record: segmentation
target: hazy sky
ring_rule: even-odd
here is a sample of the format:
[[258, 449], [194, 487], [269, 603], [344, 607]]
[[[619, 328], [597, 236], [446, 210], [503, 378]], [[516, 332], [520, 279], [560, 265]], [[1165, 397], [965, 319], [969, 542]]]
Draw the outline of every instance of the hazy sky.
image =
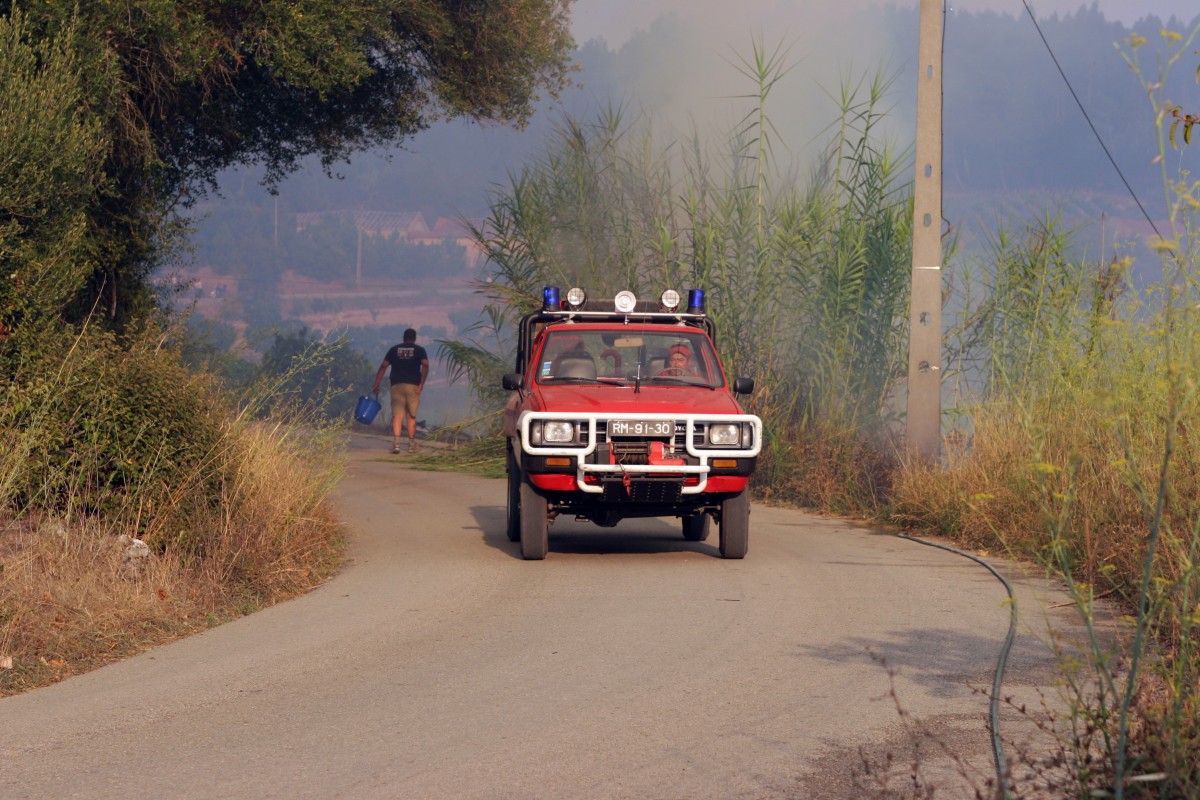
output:
[[[619, 50], [636, 33], [649, 31], [656, 19], [672, 16], [690, 30], [686, 48], [671, 50], [677, 44], [662, 27], [649, 39], [643, 36], [626, 57], [643, 68], [658, 58], [657, 68], [641, 74], [636, 86], [640, 101], [671, 129], [683, 129], [695, 118], [718, 130], [729, 130], [731, 123], [745, 113], [746, 105], [730, 99], [754, 88], [729, 62], [744, 60], [756, 39], [769, 49], [786, 48], [788, 64], [801, 67], [790, 72], [774, 91], [767, 112], [793, 157], [822, 140], [821, 136], [838, 111], [830, 98], [849, 77], [867, 77], [878, 68], [896, 77], [889, 96], [902, 101], [915, 99], [915, 78], [911, 73], [917, 45], [915, 38], [910, 51], [894, 52], [895, 37], [881, 27], [888, 19], [882, 14], [855, 12], [889, 7], [916, 8], [920, 0], [575, 0], [572, 7], [574, 36], [581, 45], [594, 38], [603, 38], [611, 50]], [[1028, 0], [1037, 19], [1068, 15], [1095, 6], [1107, 19], [1129, 24], [1152, 14], [1166, 21], [1173, 15], [1187, 21], [1200, 15], [1200, 0]], [[1003, 12], [1018, 20], [1028, 15], [1022, 0], [951, 0], [951, 12]], [[890, 113], [887, 123], [906, 133], [913, 123], [900, 113]], [[1097, 57], [1118, 58], [1111, 41], [1096, 42]], [[1027, 45], [1040, 55], [1042, 46], [1030, 24]], [[1045, 58], [1045, 79], [1059, 81], [1050, 60]]]
[[[743, 33], [748, 29], [763, 27], [784, 36], [790, 26], [809, 26], [814, 19], [836, 20], [839, 11], [849, 6], [884, 5], [876, 0], [714, 0], [577, 0], [573, 6], [574, 34], [581, 44], [594, 37], [603, 37], [614, 49], [624, 43], [633, 32], [647, 28], [656, 17], [673, 12], [705, 22], [710, 26]], [[1038, 17], [1071, 13], [1094, 2], [1107, 18], [1129, 23], [1152, 13], [1166, 20], [1173, 14], [1186, 21], [1200, 13], [1200, 3], [1194, 0], [1050, 0], [1030, 0], [1029, 5]], [[1022, 0], [955, 0], [949, 4], [952, 10], [1006, 12], [1014, 15], [1026, 13]], [[895, 0], [891, 5], [916, 7], [918, 0]]]

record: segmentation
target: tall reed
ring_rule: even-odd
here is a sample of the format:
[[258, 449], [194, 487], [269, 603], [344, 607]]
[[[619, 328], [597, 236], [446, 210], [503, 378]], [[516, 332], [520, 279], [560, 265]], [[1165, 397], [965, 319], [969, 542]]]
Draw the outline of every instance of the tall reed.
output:
[[[477, 235], [493, 271], [483, 289], [492, 303], [482, 336], [446, 343], [442, 356], [474, 385], [493, 378], [498, 364], [511, 363], [511, 334], [516, 317], [537, 305], [543, 284], [582, 285], [595, 297], [627, 288], [651, 297], [667, 287], [707, 289], [723, 360], [734, 374], [755, 376], [759, 388], [747, 403], [765, 419], [771, 446], [762, 466], [765, 485], [782, 495], [812, 500], [812, 486], [829, 493], [852, 487], [841, 502], [848, 507], [874, 507], [881, 489], [882, 440], [895, 413], [894, 394], [904, 360], [910, 214], [902, 158], [879, 135], [889, 81], [882, 75], [842, 87], [832, 138], [802, 180], [793, 165], [776, 161], [776, 133], [768, 112], [773, 93], [791, 71], [786, 49], [769, 50], [755, 41], [748, 56], [734, 65], [753, 87], [737, 125], [714, 146], [695, 129], [684, 139], [662, 141], [649, 120], [632, 118], [624, 107], [610, 107], [589, 123], [565, 117], [544, 154], [493, 195], [490, 217]], [[821, 441], [837, 467], [816, 481], [812, 469], [826, 470], [827, 459], [813, 459], [812, 443]], [[499, 398], [477, 389], [477, 396], [493, 404]]]

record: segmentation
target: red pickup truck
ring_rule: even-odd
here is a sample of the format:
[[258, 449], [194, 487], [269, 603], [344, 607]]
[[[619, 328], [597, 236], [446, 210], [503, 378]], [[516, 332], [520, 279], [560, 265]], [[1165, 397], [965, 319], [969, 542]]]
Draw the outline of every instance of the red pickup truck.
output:
[[678, 292], [668, 289], [657, 301], [640, 301], [627, 290], [610, 299], [594, 302], [576, 287], [563, 295], [557, 287], [545, 287], [543, 309], [523, 317], [520, 327], [515, 372], [504, 376], [503, 387], [512, 392], [503, 415], [507, 445], [507, 536], [519, 543], [523, 559], [543, 560], [548, 552], [549, 524], [561, 513], [609, 527], [628, 517], [678, 517], [685, 540], [700, 542], [708, 537], [712, 519], [719, 525], [719, 551], [724, 558], [741, 559], [747, 554], [750, 504], [747, 487], [762, 445], [762, 422], [756, 415], [744, 413], [736, 397], [754, 390], [750, 377], [728, 381], [714, 346], [715, 327], [705, 313], [703, 290], [689, 290], [685, 306]]

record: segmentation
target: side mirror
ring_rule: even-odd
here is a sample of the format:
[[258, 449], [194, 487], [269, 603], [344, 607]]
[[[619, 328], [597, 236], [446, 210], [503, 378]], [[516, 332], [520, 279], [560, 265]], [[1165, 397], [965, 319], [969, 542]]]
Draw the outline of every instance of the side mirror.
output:
[[740, 395], [750, 395], [754, 390], [754, 379], [749, 377], [740, 377], [735, 379], [734, 384], [734, 393]]
[[508, 373], [503, 376], [502, 381], [503, 388], [506, 390], [513, 391], [520, 389], [522, 384], [523, 376], [519, 373]]

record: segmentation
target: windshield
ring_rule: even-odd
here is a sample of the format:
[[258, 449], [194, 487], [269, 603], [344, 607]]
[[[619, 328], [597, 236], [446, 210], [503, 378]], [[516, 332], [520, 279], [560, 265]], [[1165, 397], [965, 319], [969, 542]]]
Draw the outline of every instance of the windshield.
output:
[[536, 379], [539, 384], [565, 384], [569, 383], [614, 384], [690, 385], [714, 388], [723, 385], [724, 380], [709, 339], [702, 332], [687, 328], [667, 329], [639, 329], [630, 325], [619, 330], [578, 329], [572, 325], [546, 331], [545, 343], [536, 367]]

